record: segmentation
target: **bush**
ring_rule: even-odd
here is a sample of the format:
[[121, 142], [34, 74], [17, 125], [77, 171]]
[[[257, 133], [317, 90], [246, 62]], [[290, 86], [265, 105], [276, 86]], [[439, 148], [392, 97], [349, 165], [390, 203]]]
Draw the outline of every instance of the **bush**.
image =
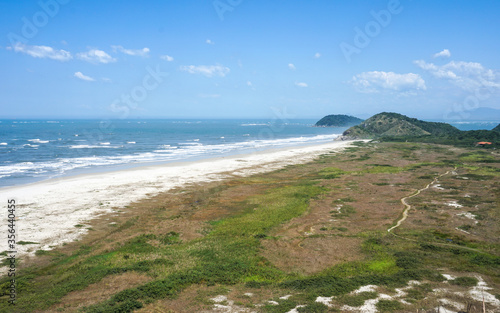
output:
[[307, 305], [308, 306], [298, 308], [297, 311], [302, 313], [319, 313], [328, 312], [328, 306], [325, 305], [325, 304], [317, 302], [314, 302], [314, 303]]
[[327, 167], [320, 171], [319, 174], [323, 179], [333, 179], [341, 177], [341, 176], [346, 173], [342, 170], [338, 168], [332, 167]]
[[376, 306], [379, 312], [392, 312], [397, 310], [401, 310], [403, 306], [402, 305], [399, 301], [393, 300], [386, 300], [382, 299], [377, 302]]
[[400, 252], [395, 254], [396, 260], [396, 266], [397, 266], [404, 269], [412, 269], [417, 268], [420, 262], [418, 258], [413, 254], [409, 252]]
[[362, 292], [355, 295], [348, 295], [344, 296], [340, 299], [342, 303], [352, 307], [357, 307], [362, 306], [365, 302], [366, 300], [373, 299], [377, 298], [378, 295], [377, 292], [372, 291], [370, 292]]
[[272, 283], [265, 281], [249, 281], [245, 283], [245, 286], [249, 288], [259, 288], [267, 286], [268, 286]]
[[477, 285], [478, 281], [478, 279], [474, 277], [458, 277], [455, 279], [450, 281], [451, 284], [461, 286], [468, 287], [472, 287]]
[[172, 231], [159, 238], [159, 239], [161, 243], [167, 245], [171, 245], [176, 244], [181, 242], [180, 237], [179, 239], [180, 234]]
[[500, 266], [500, 257], [484, 254], [476, 254], [471, 258], [471, 263], [482, 266]]
[[407, 295], [407, 299], [421, 300], [425, 298], [427, 294], [433, 291], [433, 290], [430, 285], [431, 284], [423, 284], [421, 285], [417, 285], [410, 289], [406, 291]]
[[297, 304], [293, 301], [289, 300], [280, 300], [278, 305], [276, 305], [268, 304], [263, 307], [264, 311], [264, 312], [273, 313], [282, 313], [287, 312], [295, 308]]

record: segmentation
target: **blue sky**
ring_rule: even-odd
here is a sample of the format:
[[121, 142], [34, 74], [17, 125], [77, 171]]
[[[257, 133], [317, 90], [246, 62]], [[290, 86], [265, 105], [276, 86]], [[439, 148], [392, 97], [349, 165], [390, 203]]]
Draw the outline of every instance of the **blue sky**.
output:
[[479, 107], [500, 108], [500, 1], [440, 1], [394, 0], [386, 1], [222, 0], [144, 1], [44, 0], [38, 1], [0, 0], [0, 109], [0, 118], [197, 118], [272, 117], [278, 111], [290, 118], [320, 118], [327, 114], [343, 113], [366, 117], [382, 111], [393, 111], [420, 118], [447, 119], [467, 119], [470, 112]]

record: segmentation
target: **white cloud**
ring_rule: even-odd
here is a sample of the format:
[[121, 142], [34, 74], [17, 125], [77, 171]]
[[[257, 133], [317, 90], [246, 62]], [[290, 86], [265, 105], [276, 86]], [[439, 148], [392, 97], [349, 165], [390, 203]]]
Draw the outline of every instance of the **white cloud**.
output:
[[290, 63], [289, 62], [288, 67], [290, 70], [296, 70], [296, 68], [294, 64]]
[[447, 49], [445, 49], [440, 52], [433, 55], [434, 58], [443, 57], [449, 58], [451, 55], [450, 51]]
[[454, 78], [457, 76], [454, 72], [447, 70], [443, 67], [436, 66], [435, 64], [429, 63], [424, 62], [426, 61], [421, 60], [417, 60], [413, 62], [421, 68], [429, 72], [433, 75], [440, 78]]
[[51, 47], [47, 46], [30, 46], [18, 43], [13, 47], [14, 51], [24, 53], [36, 58], [47, 58], [59, 61], [67, 61], [73, 58], [70, 52], [63, 50], [56, 50]]
[[206, 41], [207, 44], [214, 45], [215, 44], [212, 40], [208, 39]]
[[436, 78], [446, 79], [462, 89], [469, 91], [472, 91], [482, 87], [489, 87], [500, 88], [500, 82], [499, 75], [493, 70], [484, 68], [480, 63], [475, 62], [451, 61], [444, 65], [436, 65], [432, 63], [428, 63], [422, 60], [417, 60], [413, 62], [422, 69], [428, 72]]
[[126, 49], [122, 46], [117, 45], [119, 46], [111, 46], [114, 52], [121, 52], [128, 55], [135, 56], [148, 57], [149, 55], [150, 49], [146, 47], [142, 49], [136, 49], [138, 50], [130, 49]]
[[299, 87], [308, 87], [308, 84], [303, 82], [296, 82], [295, 85]]
[[253, 85], [251, 81], [247, 81], [247, 86], [252, 87]]
[[113, 81], [111, 79], [106, 77], [102, 77], [101, 80], [108, 83], [111, 83]]
[[164, 55], [160, 56], [160, 58], [169, 62], [171, 62], [175, 59], [174, 58], [168, 55]]
[[358, 91], [366, 93], [377, 93], [383, 91], [393, 91], [397, 92], [410, 93], [416, 90], [426, 90], [425, 81], [417, 74], [411, 73], [403, 74], [399, 74], [392, 72], [373, 71], [369, 72], [364, 72], [353, 77], [350, 83], [355, 86]]
[[321, 56], [321, 54], [319, 53], [315, 53], [314, 58], [320, 58]]
[[77, 56], [78, 58], [91, 63], [105, 63], [103, 64], [114, 62], [116, 61], [116, 59], [112, 57], [104, 51], [95, 49], [92, 49], [87, 52], [78, 53]]
[[87, 76], [80, 72], [75, 72], [74, 75], [74, 77], [76, 77], [82, 80], [89, 81], [93, 81], [95, 80], [91, 77]]
[[201, 74], [207, 77], [209, 77], [218, 76], [223, 77], [230, 72], [230, 69], [224, 66], [220, 65], [213, 65], [209, 66], [203, 65], [198, 66], [191, 65], [187, 66], [181, 66], [180, 69], [189, 73], [194, 74]]

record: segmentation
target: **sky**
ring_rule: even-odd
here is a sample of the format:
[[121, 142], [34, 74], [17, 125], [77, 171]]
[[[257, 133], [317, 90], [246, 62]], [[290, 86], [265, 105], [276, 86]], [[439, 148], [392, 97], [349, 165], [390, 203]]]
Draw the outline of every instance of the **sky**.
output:
[[281, 114], [289, 118], [320, 118], [328, 114], [349, 114], [364, 118], [383, 111], [396, 112], [419, 118], [447, 120], [465, 120], [478, 108], [500, 109], [500, 1], [424, 0], [341, 1], [337, 0], [189, 0], [175, 1], [146, 0], [142, 1], [114, 0], [0, 0], [0, 118], [271, 118]]

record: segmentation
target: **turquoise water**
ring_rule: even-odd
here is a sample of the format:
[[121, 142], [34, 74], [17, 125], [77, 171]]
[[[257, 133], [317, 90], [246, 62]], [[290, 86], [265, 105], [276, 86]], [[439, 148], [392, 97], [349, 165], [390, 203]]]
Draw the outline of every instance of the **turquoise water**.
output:
[[[94, 120], [0, 120], [0, 187], [10, 186], [34, 182], [50, 178], [143, 165], [200, 159], [242, 153], [248, 153], [272, 148], [330, 142], [347, 128], [322, 128], [312, 127], [317, 120], [291, 120], [239, 119], [237, 120], [114, 120], [110, 121]], [[454, 126], [462, 130], [483, 129], [492, 129], [498, 122], [468, 122], [450, 122]]]
[[447, 122], [451, 125], [454, 126], [459, 129], [462, 130], [468, 131], [469, 130], [490, 130], [494, 128], [499, 124], [500, 124], [500, 120], [496, 121], [467, 121]]
[[1, 120], [0, 125], [0, 187], [10, 186], [34, 182], [50, 178], [140, 165], [207, 158], [216, 156], [245, 153], [279, 147], [328, 142], [343, 132], [347, 128], [321, 128], [311, 127], [317, 120], [289, 120], [285, 121], [265, 120], [124, 120], [110, 121], [88, 120]]

